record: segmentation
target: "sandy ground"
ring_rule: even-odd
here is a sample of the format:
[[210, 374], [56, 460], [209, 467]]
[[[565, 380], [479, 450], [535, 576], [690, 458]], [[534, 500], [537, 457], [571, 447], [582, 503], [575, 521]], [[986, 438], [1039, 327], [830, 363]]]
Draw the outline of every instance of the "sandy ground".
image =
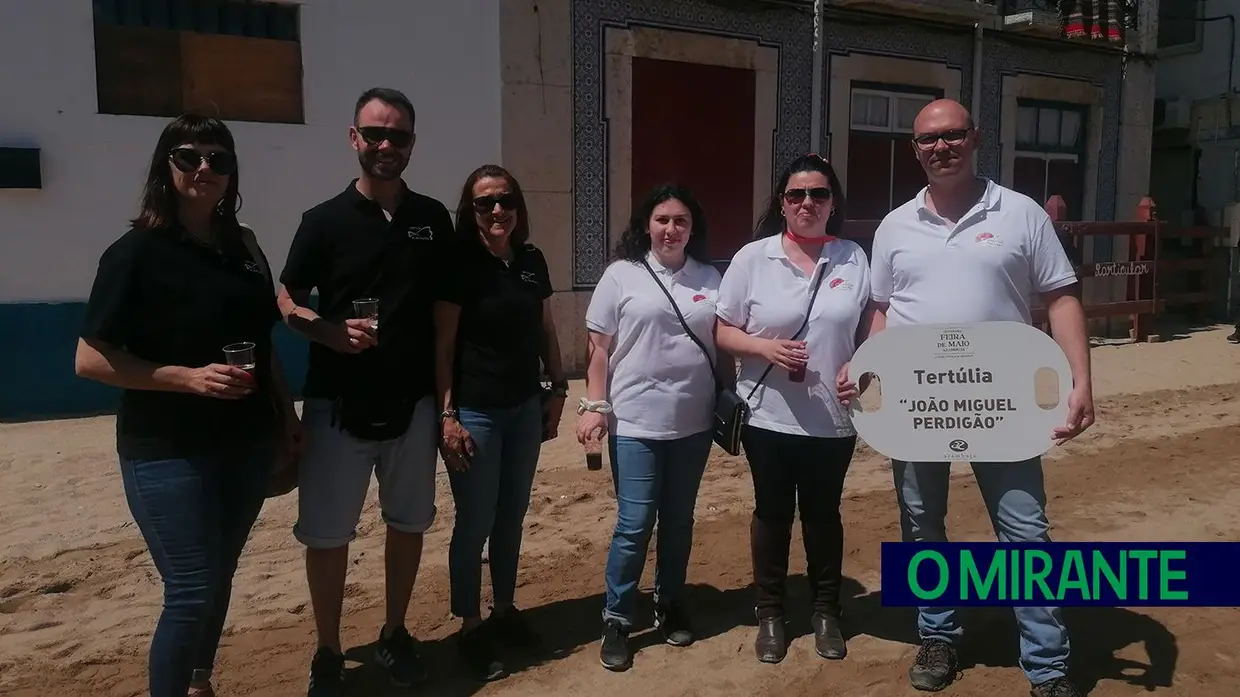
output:
[[[745, 463], [715, 449], [699, 498], [696, 545], [690, 573], [691, 601], [701, 640], [689, 649], [661, 645], [647, 625], [638, 629], [636, 665], [628, 674], [608, 674], [596, 661], [603, 565], [615, 509], [608, 475], [585, 470], [579, 447], [568, 434], [546, 446], [529, 513], [518, 601], [559, 651], [543, 661], [521, 664], [509, 678], [482, 687], [462, 677], [450, 637], [456, 626], [448, 615], [446, 554], [453, 512], [445, 476], [439, 482], [440, 518], [430, 533], [408, 625], [423, 641], [434, 672], [422, 694], [520, 696], [549, 694], [640, 695], [909, 695], [905, 671], [915, 652], [915, 616], [903, 609], [882, 607], [878, 594], [879, 542], [899, 538], [888, 464], [864, 447], [852, 464], [845, 501], [849, 658], [825, 662], [813, 654], [807, 620], [800, 620], [788, 660], [774, 667], [753, 659], [748, 533], [751, 490]], [[145, 686], [145, 651], [162, 599], [158, 579], [125, 505], [115, 462], [112, 417], [0, 426], [0, 693], [14, 697], [119, 697], [142, 694]], [[1059, 540], [1240, 540], [1240, 456], [1236, 448], [1240, 409], [1240, 348], [1224, 342], [1228, 327], [1147, 343], [1094, 348], [1099, 423], [1083, 439], [1050, 452], [1046, 466], [1053, 534]], [[1067, 613], [1073, 634], [1073, 670], [1082, 687], [1099, 696], [1144, 694], [1218, 696], [1240, 694], [1240, 609], [1095, 609]], [[241, 563], [216, 677], [219, 695], [302, 695], [314, 638], [299, 548], [290, 535], [296, 497], [289, 496], [267, 503]], [[403, 694], [384, 685], [369, 666], [370, 645], [382, 620], [382, 531], [373, 490], [353, 551], [346, 603], [345, 640], [361, 663], [351, 664], [353, 694], [367, 697]], [[1017, 636], [1008, 610], [966, 612], [968, 637], [962, 651], [964, 674], [945, 695], [1028, 694], [1017, 664]], [[992, 533], [968, 468], [961, 467], [953, 481], [950, 533], [957, 539], [991, 539]], [[807, 615], [799, 539], [794, 539], [792, 616]]]

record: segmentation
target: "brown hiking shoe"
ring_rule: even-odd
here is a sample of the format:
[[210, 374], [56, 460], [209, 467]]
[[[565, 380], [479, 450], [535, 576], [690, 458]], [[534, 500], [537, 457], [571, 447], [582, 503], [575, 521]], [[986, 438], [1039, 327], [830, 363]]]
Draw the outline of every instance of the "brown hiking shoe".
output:
[[955, 678], [958, 666], [956, 650], [948, 641], [939, 639], [929, 639], [923, 641], [913, 664], [908, 671], [911, 685], [917, 690], [937, 692], [948, 686]]

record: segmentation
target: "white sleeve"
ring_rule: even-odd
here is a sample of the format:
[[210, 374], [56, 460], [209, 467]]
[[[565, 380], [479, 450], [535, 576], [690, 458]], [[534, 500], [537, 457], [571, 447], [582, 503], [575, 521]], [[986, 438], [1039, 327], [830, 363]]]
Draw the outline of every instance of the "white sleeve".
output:
[[889, 230], [884, 222], [879, 225], [875, 233], [871, 257], [869, 265], [868, 281], [870, 285], [869, 297], [877, 303], [889, 303], [893, 289], [893, 277], [888, 240], [890, 236]]
[[872, 275], [869, 261], [863, 249], [858, 245], [855, 251], [855, 256], [860, 267], [861, 285], [858, 294], [861, 310], [863, 311], [870, 301], [872, 294]]
[[749, 271], [746, 263], [749, 255], [738, 253], [723, 275], [720, 283], [716, 305], [716, 315], [730, 325], [743, 329], [747, 326], [749, 315], [750, 285]]
[[614, 264], [606, 270], [592, 293], [585, 317], [587, 330], [607, 336], [614, 336], [618, 330], [619, 318], [619, 306], [622, 296], [620, 285], [616, 277]]
[[1044, 293], [1070, 285], [1077, 281], [1075, 270], [1055, 231], [1053, 222], [1043, 213], [1041, 220], [1035, 229], [1031, 245], [1031, 258], [1029, 262], [1032, 285], [1035, 292]]

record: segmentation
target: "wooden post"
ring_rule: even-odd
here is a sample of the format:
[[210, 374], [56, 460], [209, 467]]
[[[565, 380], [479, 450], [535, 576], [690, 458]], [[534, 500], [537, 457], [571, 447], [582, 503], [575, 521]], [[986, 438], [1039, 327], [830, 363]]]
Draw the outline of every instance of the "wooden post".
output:
[[[1152, 197], [1146, 196], [1139, 202], [1136, 213], [1137, 220], [1153, 231], [1153, 240], [1150, 234], [1143, 233], [1130, 236], [1129, 245], [1129, 260], [1134, 261], [1148, 261], [1158, 242], [1158, 223], [1156, 205]], [[1132, 300], [1139, 301], [1147, 298], [1153, 301], [1157, 299], [1152, 277], [1147, 279], [1143, 276], [1132, 276], [1129, 290]], [[1131, 337], [1134, 341], [1143, 341], [1149, 334], [1149, 325], [1154, 318], [1152, 314], [1134, 313], [1131, 317], [1132, 322]]]

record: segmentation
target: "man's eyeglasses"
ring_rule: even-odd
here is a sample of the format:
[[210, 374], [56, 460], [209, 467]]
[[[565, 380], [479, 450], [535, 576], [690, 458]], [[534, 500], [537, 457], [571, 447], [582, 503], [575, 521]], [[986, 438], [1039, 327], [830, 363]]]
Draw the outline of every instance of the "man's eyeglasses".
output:
[[808, 189], [801, 188], [785, 190], [782, 195], [785, 201], [791, 205], [797, 205], [802, 203], [808, 195], [815, 203], [821, 203], [830, 200], [832, 196], [832, 192], [829, 188], [823, 187], [817, 187]]
[[951, 129], [951, 130], [934, 133], [927, 133], [919, 134], [913, 137], [913, 141], [920, 149], [929, 149], [935, 147], [939, 140], [943, 140], [947, 145], [952, 146], [962, 144], [969, 134], [970, 129]]
[[497, 196], [482, 196], [473, 199], [473, 204], [475, 211], [481, 214], [491, 213], [497, 203], [505, 211], [516, 210], [518, 203], [517, 195], [511, 192], [507, 192]]
[[408, 147], [412, 142], [414, 136], [412, 132], [399, 129], [375, 126], [363, 126], [356, 129], [367, 143], [372, 146], [379, 146], [385, 141], [390, 142], [395, 148], [402, 149]]
[[169, 154], [169, 158], [172, 164], [180, 171], [187, 174], [196, 172], [205, 160], [211, 172], [221, 176], [231, 175], [236, 169], [237, 160], [233, 153], [225, 151], [213, 151], [204, 154], [193, 148], [184, 147], [173, 149]]

